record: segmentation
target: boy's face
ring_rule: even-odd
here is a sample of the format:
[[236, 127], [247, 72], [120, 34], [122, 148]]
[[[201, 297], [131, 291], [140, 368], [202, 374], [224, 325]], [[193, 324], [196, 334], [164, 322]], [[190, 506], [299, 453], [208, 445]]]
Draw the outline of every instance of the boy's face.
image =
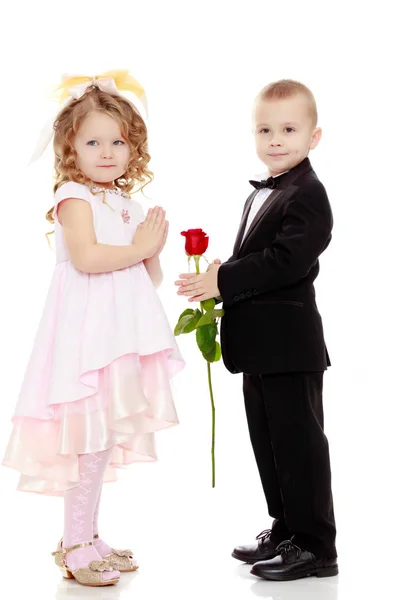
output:
[[257, 99], [254, 107], [253, 118], [253, 129], [255, 136], [257, 154], [261, 161], [268, 167], [270, 175], [274, 176], [291, 169], [300, 163], [308, 154], [310, 150], [316, 147], [321, 137], [321, 129], [314, 127], [307, 98], [302, 93], [289, 98], [276, 100], [267, 100]]

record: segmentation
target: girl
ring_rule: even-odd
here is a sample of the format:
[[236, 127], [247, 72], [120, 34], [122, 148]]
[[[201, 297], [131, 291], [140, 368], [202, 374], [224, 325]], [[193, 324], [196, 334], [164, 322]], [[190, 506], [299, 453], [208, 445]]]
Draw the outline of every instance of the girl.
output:
[[134, 187], [141, 189], [153, 178], [148, 166], [147, 130], [144, 121], [133, 105], [118, 92], [122, 90], [144, 91], [126, 72], [114, 72], [98, 78], [66, 78], [60, 88], [72, 96], [59, 113], [54, 124], [55, 182], [55, 203], [46, 217], [55, 224], [56, 266], [39, 328], [13, 419], [13, 429], [3, 464], [21, 471], [19, 490], [52, 495], [63, 495], [65, 508], [64, 535], [53, 555], [66, 578], [73, 577], [83, 585], [101, 586], [117, 583], [121, 571], [135, 570], [137, 565], [130, 551], [113, 550], [98, 534], [97, 520], [103, 481], [115, 480], [115, 468], [137, 461], [155, 461], [154, 432], [178, 423], [168, 380], [184, 365], [156, 291], [162, 277], [159, 260], [169, 230], [164, 210], [158, 207], [149, 210], [145, 218], [140, 205], [128, 196]]

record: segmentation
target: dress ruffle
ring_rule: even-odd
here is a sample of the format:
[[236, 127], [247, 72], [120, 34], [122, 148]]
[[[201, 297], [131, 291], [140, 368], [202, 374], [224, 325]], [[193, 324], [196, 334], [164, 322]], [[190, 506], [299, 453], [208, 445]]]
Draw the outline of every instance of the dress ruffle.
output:
[[[117, 467], [123, 467], [137, 461], [155, 461], [156, 457], [154, 433], [179, 423], [168, 380], [183, 368], [184, 364], [156, 292], [142, 263], [120, 271], [92, 276], [78, 272], [68, 260], [57, 265], [13, 420], [13, 431], [2, 463], [21, 472], [18, 490], [57, 496], [79, 483], [78, 455], [100, 451], [114, 447], [109, 466], [103, 481], [115, 481]], [[96, 301], [97, 311], [88, 310]]]

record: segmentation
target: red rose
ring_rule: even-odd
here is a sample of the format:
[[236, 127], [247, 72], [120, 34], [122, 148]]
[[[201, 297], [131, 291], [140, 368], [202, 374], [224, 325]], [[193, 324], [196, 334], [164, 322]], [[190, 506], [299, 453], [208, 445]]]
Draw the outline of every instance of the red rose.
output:
[[206, 233], [201, 229], [188, 229], [190, 230], [181, 232], [181, 235], [185, 236], [186, 240], [185, 245], [185, 250], [188, 255], [192, 256], [199, 255], [203, 255], [206, 251], [208, 247], [209, 239]]

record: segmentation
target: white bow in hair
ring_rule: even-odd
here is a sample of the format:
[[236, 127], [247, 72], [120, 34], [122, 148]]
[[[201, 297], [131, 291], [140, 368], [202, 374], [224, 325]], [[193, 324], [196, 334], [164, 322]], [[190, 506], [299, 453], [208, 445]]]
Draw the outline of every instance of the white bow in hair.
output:
[[[144, 89], [133, 77], [127, 70], [116, 70], [110, 71], [102, 75], [91, 77], [84, 76], [64, 75], [62, 77], [61, 83], [56, 90], [59, 94], [59, 98], [63, 107], [73, 99], [79, 99], [85, 94], [89, 87], [95, 85], [102, 91], [106, 93], [120, 95], [121, 90], [133, 93], [141, 102], [145, 110], [145, 114], [147, 117], [147, 101]], [[35, 149], [29, 163], [30, 164], [40, 158], [50, 143], [54, 134], [54, 130], [53, 126], [56, 115], [46, 123], [40, 135]]]
[[[119, 94], [119, 92], [114, 79], [110, 78], [94, 78], [90, 81], [86, 82], [67, 88], [70, 98], [78, 99], [84, 95], [89, 87], [95, 85], [102, 91], [107, 93], [114, 94]], [[73, 78], [68, 75], [64, 75], [62, 79], [64, 81]]]

